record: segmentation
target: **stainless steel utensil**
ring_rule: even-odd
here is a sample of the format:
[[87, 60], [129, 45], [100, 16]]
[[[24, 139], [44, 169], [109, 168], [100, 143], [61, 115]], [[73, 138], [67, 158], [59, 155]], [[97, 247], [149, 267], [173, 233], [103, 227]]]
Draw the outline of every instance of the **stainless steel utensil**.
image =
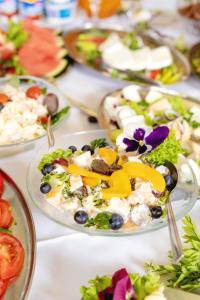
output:
[[[182, 258], [183, 254], [183, 252], [181, 240], [179, 235], [177, 226], [172, 206], [170, 198], [170, 193], [173, 191], [177, 184], [178, 180], [178, 173], [176, 168], [171, 162], [167, 161], [166, 160], [165, 166], [169, 169], [170, 173], [170, 174], [165, 177], [168, 184], [166, 184], [166, 189], [168, 190], [169, 194], [168, 199], [165, 205], [167, 212], [168, 225], [171, 243], [172, 250], [174, 263], [176, 263]], [[168, 180], [167, 181], [167, 176], [168, 176]]]
[[55, 140], [51, 124], [51, 116], [58, 110], [58, 106], [59, 104], [57, 96], [53, 94], [50, 94], [45, 96], [43, 104], [46, 104], [48, 112], [47, 132], [47, 136], [48, 140], [49, 148], [53, 147], [55, 143]]

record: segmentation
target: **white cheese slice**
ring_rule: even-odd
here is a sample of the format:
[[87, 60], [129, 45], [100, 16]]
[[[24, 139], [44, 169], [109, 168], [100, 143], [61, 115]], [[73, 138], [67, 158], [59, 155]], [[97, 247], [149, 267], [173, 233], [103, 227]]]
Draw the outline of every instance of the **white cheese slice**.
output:
[[83, 184], [81, 176], [75, 176], [71, 175], [70, 178], [70, 191], [73, 192], [77, 190], [83, 186]]
[[158, 48], [151, 49], [151, 60], [149, 60], [149, 63], [147, 68], [150, 70], [155, 70], [163, 68], [168, 66], [172, 64], [173, 62], [173, 58], [170, 49], [166, 46], [162, 46], [160, 47], [156, 47]]
[[103, 52], [104, 51], [108, 49], [114, 45], [120, 43], [121, 45], [121, 40], [118, 34], [114, 33], [110, 34], [108, 38], [102, 43], [100, 44], [99, 49], [99, 50]]
[[132, 54], [132, 61], [131, 59], [127, 68], [128, 70], [137, 71], [141, 71], [147, 69], [147, 68], [151, 63], [152, 57], [151, 53], [151, 49], [148, 47], [143, 47], [143, 48], [133, 51], [130, 50]]
[[127, 106], [123, 106], [122, 108], [117, 115], [117, 119], [120, 121], [128, 117], [133, 117], [131, 116], [135, 115], [135, 113], [131, 108]]
[[150, 89], [150, 90], [146, 96], [145, 101], [150, 104], [151, 104], [156, 101], [160, 100], [163, 96], [162, 94], [154, 90]]
[[133, 208], [131, 212], [131, 219], [133, 223], [139, 226], [144, 226], [148, 224], [151, 220], [151, 214], [149, 209], [147, 205], [143, 204], [142, 204]]
[[120, 99], [116, 97], [111, 96], [107, 96], [104, 102], [104, 108], [107, 113], [111, 118], [115, 118], [116, 114], [116, 109], [120, 103]]
[[141, 101], [141, 97], [139, 93], [139, 89], [141, 89], [137, 86], [135, 85], [131, 85], [129, 86], [128, 86], [124, 88], [123, 87], [122, 93], [123, 97], [128, 100], [135, 102], [136, 102], [136, 103]]
[[144, 124], [144, 116], [140, 115], [137, 116], [136, 114], [135, 116], [133, 116], [122, 119], [120, 123], [121, 123], [121, 127], [124, 128], [128, 125], [132, 125], [133, 124], [137, 126], [138, 128], [138, 125]]

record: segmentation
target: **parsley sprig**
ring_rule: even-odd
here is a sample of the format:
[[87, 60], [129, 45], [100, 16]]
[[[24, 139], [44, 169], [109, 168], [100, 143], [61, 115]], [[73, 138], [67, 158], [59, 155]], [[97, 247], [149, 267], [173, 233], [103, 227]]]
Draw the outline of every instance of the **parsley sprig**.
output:
[[184, 255], [180, 262], [175, 265], [172, 261], [172, 255], [170, 251], [169, 256], [169, 264], [164, 265], [146, 264], [146, 268], [149, 270], [154, 271], [162, 275], [165, 274], [169, 276], [168, 285], [172, 287], [177, 287], [187, 291], [196, 292], [194, 291], [200, 288], [200, 235], [197, 231], [196, 227], [191, 220], [190, 216], [186, 216], [183, 220], [183, 224], [184, 236], [183, 234], [184, 243], [188, 246], [184, 248]]

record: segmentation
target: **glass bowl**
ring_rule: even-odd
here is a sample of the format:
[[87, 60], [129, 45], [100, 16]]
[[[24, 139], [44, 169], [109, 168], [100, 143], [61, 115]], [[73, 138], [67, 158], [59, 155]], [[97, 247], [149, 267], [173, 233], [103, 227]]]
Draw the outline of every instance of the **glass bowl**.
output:
[[[26, 88], [27, 88], [33, 85], [34, 83], [38, 85], [42, 88], [47, 88], [50, 93], [53, 93], [57, 95], [59, 99], [59, 104], [58, 111], [59, 111], [63, 108], [68, 105], [68, 104], [65, 98], [62, 93], [59, 92], [59, 90], [47, 81], [43, 79], [32, 76], [18, 76], [21, 82], [22, 81], [21, 85]], [[16, 143], [7, 144], [3, 145], [0, 144], [0, 158], [12, 154], [19, 152], [21, 152], [33, 147], [37, 141], [47, 135], [43, 135], [36, 138], [29, 140]], [[69, 115], [65, 115], [64, 118], [59, 121], [54, 125], [52, 127], [53, 131], [54, 130], [59, 127], [66, 118]], [[1, 90], [1, 86], [5, 85], [10, 79], [10, 77], [3, 77], [5, 78], [0, 78], [0, 88]]]
[[[76, 224], [71, 214], [55, 207], [50, 204], [45, 200], [43, 195], [40, 191], [41, 180], [42, 176], [37, 167], [40, 160], [43, 155], [49, 152], [47, 143], [44, 143], [37, 151], [28, 168], [27, 181], [27, 187], [29, 195], [32, 200], [41, 211], [50, 218], [58, 223], [70, 228], [93, 235], [118, 236], [132, 235], [145, 233], [151, 231], [153, 231], [166, 226], [167, 224], [166, 218], [162, 218], [157, 220], [152, 221], [149, 225], [132, 230], [128, 229], [122, 229], [117, 231], [105, 230], [100, 230], [92, 228], [88, 228], [81, 225]], [[179, 177], [178, 183], [176, 188], [171, 195], [171, 198], [175, 216], [177, 220], [183, 217], [191, 210], [195, 203], [197, 198], [197, 192], [198, 188], [196, 180], [192, 170], [189, 167], [190, 173], [190, 182], [186, 183]], [[51, 152], [56, 149], [61, 148], [65, 149], [71, 145], [75, 145], [79, 149], [85, 144], [89, 143], [92, 140], [99, 138], [107, 138], [109, 134], [109, 131], [99, 130], [95, 130], [91, 131], [86, 131], [69, 134], [64, 135], [56, 139], [56, 145], [49, 151]]]
[[12, 226], [12, 231], [14, 236], [18, 238], [22, 244], [24, 248], [25, 254], [25, 258], [24, 265], [19, 277], [9, 286], [3, 299], [6, 300], [16, 299], [19, 300], [26, 300], [31, 284], [34, 271], [35, 264], [36, 248], [36, 243], [35, 230], [31, 213], [26, 201], [21, 192], [14, 182], [5, 172], [0, 169], [0, 175], [2, 175], [4, 179], [5, 185], [5, 192], [3, 196], [4, 199], [8, 199], [11, 205], [14, 218], [16, 222], [16, 225]]

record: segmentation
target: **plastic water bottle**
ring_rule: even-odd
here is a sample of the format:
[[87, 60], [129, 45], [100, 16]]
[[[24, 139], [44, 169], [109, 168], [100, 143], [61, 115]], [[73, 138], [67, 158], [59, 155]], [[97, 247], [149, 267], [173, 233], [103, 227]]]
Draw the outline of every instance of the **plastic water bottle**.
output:
[[22, 18], [37, 19], [39, 19], [43, 17], [44, 9], [44, 0], [19, 0], [19, 16]]
[[0, 15], [7, 16], [5, 17], [10, 17], [14, 16], [17, 12], [17, 0], [0, 0]]
[[57, 25], [64, 23], [66, 23], [72, 20], [75, 14], [77, 3], [77, 1], [75, 0], [47, 0], [45, 4], [45, 11], [48, 22]]

